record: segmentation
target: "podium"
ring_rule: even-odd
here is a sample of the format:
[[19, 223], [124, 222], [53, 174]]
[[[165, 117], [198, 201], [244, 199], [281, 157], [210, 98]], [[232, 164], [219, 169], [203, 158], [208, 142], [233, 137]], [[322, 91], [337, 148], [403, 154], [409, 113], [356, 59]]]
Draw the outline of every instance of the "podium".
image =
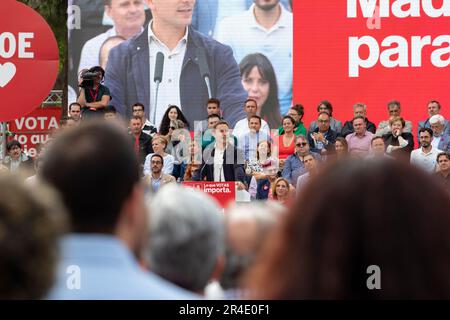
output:
[[196, 181], [190, 181], [188, 182], [182, 182], [182, 185], [199, 189], [200, 190], [214, 198], [222, 208], [226, 208], [229, 205], [236, 200], [236, 189], [234, 181], [224, 182], [218, 182]]

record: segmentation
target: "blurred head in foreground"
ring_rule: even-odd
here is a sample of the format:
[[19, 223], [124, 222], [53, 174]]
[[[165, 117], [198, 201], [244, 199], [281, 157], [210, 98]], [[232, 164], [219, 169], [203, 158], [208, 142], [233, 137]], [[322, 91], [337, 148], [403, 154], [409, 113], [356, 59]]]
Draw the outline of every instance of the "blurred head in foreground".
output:
[[312, 179], [288, 214], [281, 227], [269, 241], [255, 268], [249, 273], [248, 284], [255, 298], [268, 299], [415, 299], [422, 298], [431, 299], [450, 298], [450, 277], [448, 273], [450, 266], [450, 198], [439, 184], [424, 173], [394, 161], [363, 161], [351, 160], [325, 169], [319, 177]]

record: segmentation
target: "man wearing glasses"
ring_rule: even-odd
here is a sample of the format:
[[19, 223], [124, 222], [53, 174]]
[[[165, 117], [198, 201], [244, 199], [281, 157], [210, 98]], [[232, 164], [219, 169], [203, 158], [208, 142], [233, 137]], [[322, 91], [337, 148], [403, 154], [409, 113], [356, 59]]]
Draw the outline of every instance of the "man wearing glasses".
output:
[[321, 160], [321, 155], [315, 152], [311, 152], [307, 137], [303, 135], [299, 135], [296, 139], [295, 149], [295, 153], [286, 159], [282, 173], [283, 178], [287, 179], [292, 185], [296, 185], [298, 177], [306, 173], [306, 169], [304, 163], [304, 158], [311, 153], [316, 160]]
[[162, 170], [164, 165], [164, 160], [161, 155], [154, 153], [151, 158], [151, 172], [148, 176], [147, 174], [144, 179], [147, 191], [151, 193], [155, 193], [164, 185], [169, 183], [176, 182], [176, 178], [168, 174], [164, 174]]
[[337, 137], [337, 133], [330, 128], [330, 115], [326, 112], [321, 112], [318, 117], [317, 123], [318, 127], [312, 132], [308, 135], [309, 144], [311, 147], [311, 151], [324, 155], [330, 153], [334, 148], [334, 144]]

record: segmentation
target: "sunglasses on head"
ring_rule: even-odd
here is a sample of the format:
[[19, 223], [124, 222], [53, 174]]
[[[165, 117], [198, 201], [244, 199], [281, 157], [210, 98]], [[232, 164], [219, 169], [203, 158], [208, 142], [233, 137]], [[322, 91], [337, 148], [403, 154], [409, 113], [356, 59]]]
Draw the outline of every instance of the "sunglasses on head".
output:
[[305, 142], [301, 142], [303, 143], [297, 143], [296, 146], [299, 147], [303, 146], [303, 147], [307, 145], [307, 143]]

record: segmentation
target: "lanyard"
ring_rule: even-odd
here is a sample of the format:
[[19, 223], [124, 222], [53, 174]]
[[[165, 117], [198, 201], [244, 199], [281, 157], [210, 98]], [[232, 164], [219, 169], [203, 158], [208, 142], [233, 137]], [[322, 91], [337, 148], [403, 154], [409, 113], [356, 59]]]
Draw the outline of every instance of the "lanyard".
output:
[[90, 93], [92, 98], [93, 98], [93, 102], [97, 102], [96, 101], [99, 91], [100, 86], [98, 86], [95, 92], [95, 96], [93, 90], [89, 88]]

